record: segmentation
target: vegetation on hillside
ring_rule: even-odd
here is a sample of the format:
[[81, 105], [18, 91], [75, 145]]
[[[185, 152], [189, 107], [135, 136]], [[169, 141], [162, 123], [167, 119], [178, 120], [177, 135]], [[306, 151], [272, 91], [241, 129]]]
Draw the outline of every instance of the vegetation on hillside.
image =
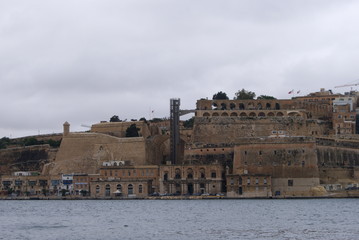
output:
[[126, 137], [139, 137], [139, 132], [137, 132], [141, 129], [137, 128], [136, 124], [131, 124], [130, 127], [129, 126], [126, 130]]
[[183, 122], [183, 126], [186, 128], [193, 128], [194, 122], [194, 117], [191, 118]]
[[0, 149], [5, 149], [9, 147], [10, 146], [28, 146], [39, 145], [48, 144], [52, 147], [56, 148], [60, 146], [61, 142], [61, 140], [55, 140], [51, 139], [45, 140], [37, 140], [37, 138], [35, 137], [30, 137], [18, 139], [10, 139], [6, 137], [4, 137], [0, 139]]

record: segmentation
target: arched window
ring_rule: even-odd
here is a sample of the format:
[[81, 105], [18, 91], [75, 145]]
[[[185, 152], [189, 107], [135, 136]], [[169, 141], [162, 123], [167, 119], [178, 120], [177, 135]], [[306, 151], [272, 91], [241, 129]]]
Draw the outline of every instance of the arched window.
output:
[[105, 196], [110, 196], [111, 192], [110, 191], [111, 189], [109, 184], [107, 184], [105, 188]]
[[203, 115], [203, 117], [209, 117], [211, 115], [207, 112], [206, 111]]
[[100, 191], [100, 186], [98, 184], [96, 187], [96, 193], [98, 194]]
[[212, 116], [219, 116], [219, 114], [217, 113], [213, 113]]
[[164, 181], [167, 181], [168, 179], [168, 174], [169, 173], [165, 172], [164, 177]]
[[244, 104], [242, 103], [240, 103], [239, 106], [239, 110], [244, 110], [245, 108]]
[[262, 104], [260, 103], [257, 104], [257, 109], [261, 110], [262, 108]]
[[272, 104], [268, 103], [267, 102], [266, 107], [267, 110], [271, 109], [271, 105]]
[[228, 116], [228, 113], [225, 112], [220, 115], [222, 116]]
[[230, 108], [231, 110], [235, 109], [235, 104], [234, 103], [230, 103]]
[[128, 186], [128, 195], [134, 194], [133, 193], [133, 186], [134, 185], [130, 184]]
[[279, 103], [276, 103], [275, 105], [275, 109], [278, 110], [280, 110], [280, 106]]
[[144, 186], [140, 185], [139, 186], [138, 192], [141, 193], [143, 192], [143, 187]]
[[211, 178], [216, 178], [216, 173], [217, 172], [213, 171], [211, 173]]
[[187, 171], [187, 179], [193, 179], [193, 171], [190, 167]]
[[226, 104], [225, 103], [221, 103], [221, 110], [226, 110], [227, 108]]
[[200, 170], [200, 177], [201, 179], [205, 179], [205, 170], [206, 169], [202, 168]]
[[120, 184], [117, 185], [117, 190], [120, 192], [122, 192], [122, 185]]
[[175, 179], [181, 179], [181, 172], [179, 168], [176, 168], [175, 171]]

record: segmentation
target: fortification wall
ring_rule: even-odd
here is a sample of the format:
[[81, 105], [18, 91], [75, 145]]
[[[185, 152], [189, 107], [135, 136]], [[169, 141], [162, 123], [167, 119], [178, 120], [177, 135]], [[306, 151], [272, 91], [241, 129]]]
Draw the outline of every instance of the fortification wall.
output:
[[[320, 187], [319, 184], [319, 179], [317, 178], [295, 178], [291, 177], [293, 178], [272, 178], [272, 190], [273, 194], [284, 198], [287, 197], [305, 197], [322, 196], [327, 194], [324, 188]], [[293, 185], [292, 186], [288, 186], [288, 181], [292, 181]]]
[[215, 144], [219, 145], [225, 143], [229, 143], [236, 144], [241, 138], [260, 137], [265, 137], [273, 135], [273, 131], [281, 131], [290, 136], [306, 136], [325, 135], [329, 134], [331, 125], [327, 123], [314, 120], [306, 120], [300, 117], [274, 117], [269, 118], [265, 117], [213, 117], [209, 118], [205, 117], [195, 117], [192, 139], [193, 143], [205, 144], [203, 143], [211, 144]]
[[54, 163], [46, 167], [43, 173], [46, 174], [56, 175], [56, 174], [77, 172], [86, 173], [97, 173], [99, 168], [104, 161], [119, 160], [129, 160], [132, 164], [141, 165], [145, 164], [146, 157], [145, 152], [145, 142], [142, 137], [136, 138], [118, 138], [103, 134], [93, 133], [82, 133], [80, 134], [70, 134], [66, 137], [64, 137]]
[[140, 129], [139, 132], [140, 136], [142, 136], [146, 138], [151, 135], [151, 132], [148, 126], [145, 122], [141, 121], [133, 121], [129, 122], [108, 122], [95, 124], [91, 126], [91, 132], [97, 133], [101, 133], [110, 135], [118, 137], [125, 137], [126, 133], [126, 129], [132, 125], [132, 124], [136, 124], [136, 127]]
[[270, 142], [266, 143], [241, 145], [234, 147], [233, 174], [238, 175], [252, 174], [253, 175], [267, 175], [271, 176], [272, 182], [272, 193], [282, 197], [287, 196], [311, 196], [318, 193], [313, 193], [313, 188], [318, 187], [320, 183], [319, 180], [319, 173], [317, 163], [317, 157], [315, 151], [315, 142], [304, 142], [306, 139], [297, 139], [296, 143], [293, 138], [291, 143], [286, 143], [284, 139], [278, 139], [278, 142]]
[[247, 170], [249, 174], [259, 174], [270, 175], [274, 178], [318, 178], [319, 174], [318, 173], [317, 158], [315, 152], [315, 145], [313, 142], [305, 143], [289, 143], [280, 142], [276, 143], [266, 143], [235, 146], [234, 151], [233, 174], [243, 174], [244, 170]]

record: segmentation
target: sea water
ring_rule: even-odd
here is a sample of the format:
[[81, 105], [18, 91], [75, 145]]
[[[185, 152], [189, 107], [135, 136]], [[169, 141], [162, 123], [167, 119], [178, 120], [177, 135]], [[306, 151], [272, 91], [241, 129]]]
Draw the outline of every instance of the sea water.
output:
[[25, 200], [21, 201], [13, 200], [6, 200], [0, 201], [0, 239], [134, 239], [201, 239], [205, 240], [214, 239], [321, 239], [325, 240], [336, 239], [359, 239], [359, 199], [312, 199], [290, 200], [231, 200], [220, 199], [216, 200], [71, 200]]

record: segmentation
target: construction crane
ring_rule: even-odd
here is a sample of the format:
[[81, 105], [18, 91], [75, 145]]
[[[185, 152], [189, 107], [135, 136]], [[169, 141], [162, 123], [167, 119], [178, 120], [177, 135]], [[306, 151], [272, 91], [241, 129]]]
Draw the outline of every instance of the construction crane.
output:
[[348, 87], [358, 86], [359, 84], [359, 83], [355, 83], [357, 84], [348, 84], [337, 86], [335, 86], [335, 88]]

